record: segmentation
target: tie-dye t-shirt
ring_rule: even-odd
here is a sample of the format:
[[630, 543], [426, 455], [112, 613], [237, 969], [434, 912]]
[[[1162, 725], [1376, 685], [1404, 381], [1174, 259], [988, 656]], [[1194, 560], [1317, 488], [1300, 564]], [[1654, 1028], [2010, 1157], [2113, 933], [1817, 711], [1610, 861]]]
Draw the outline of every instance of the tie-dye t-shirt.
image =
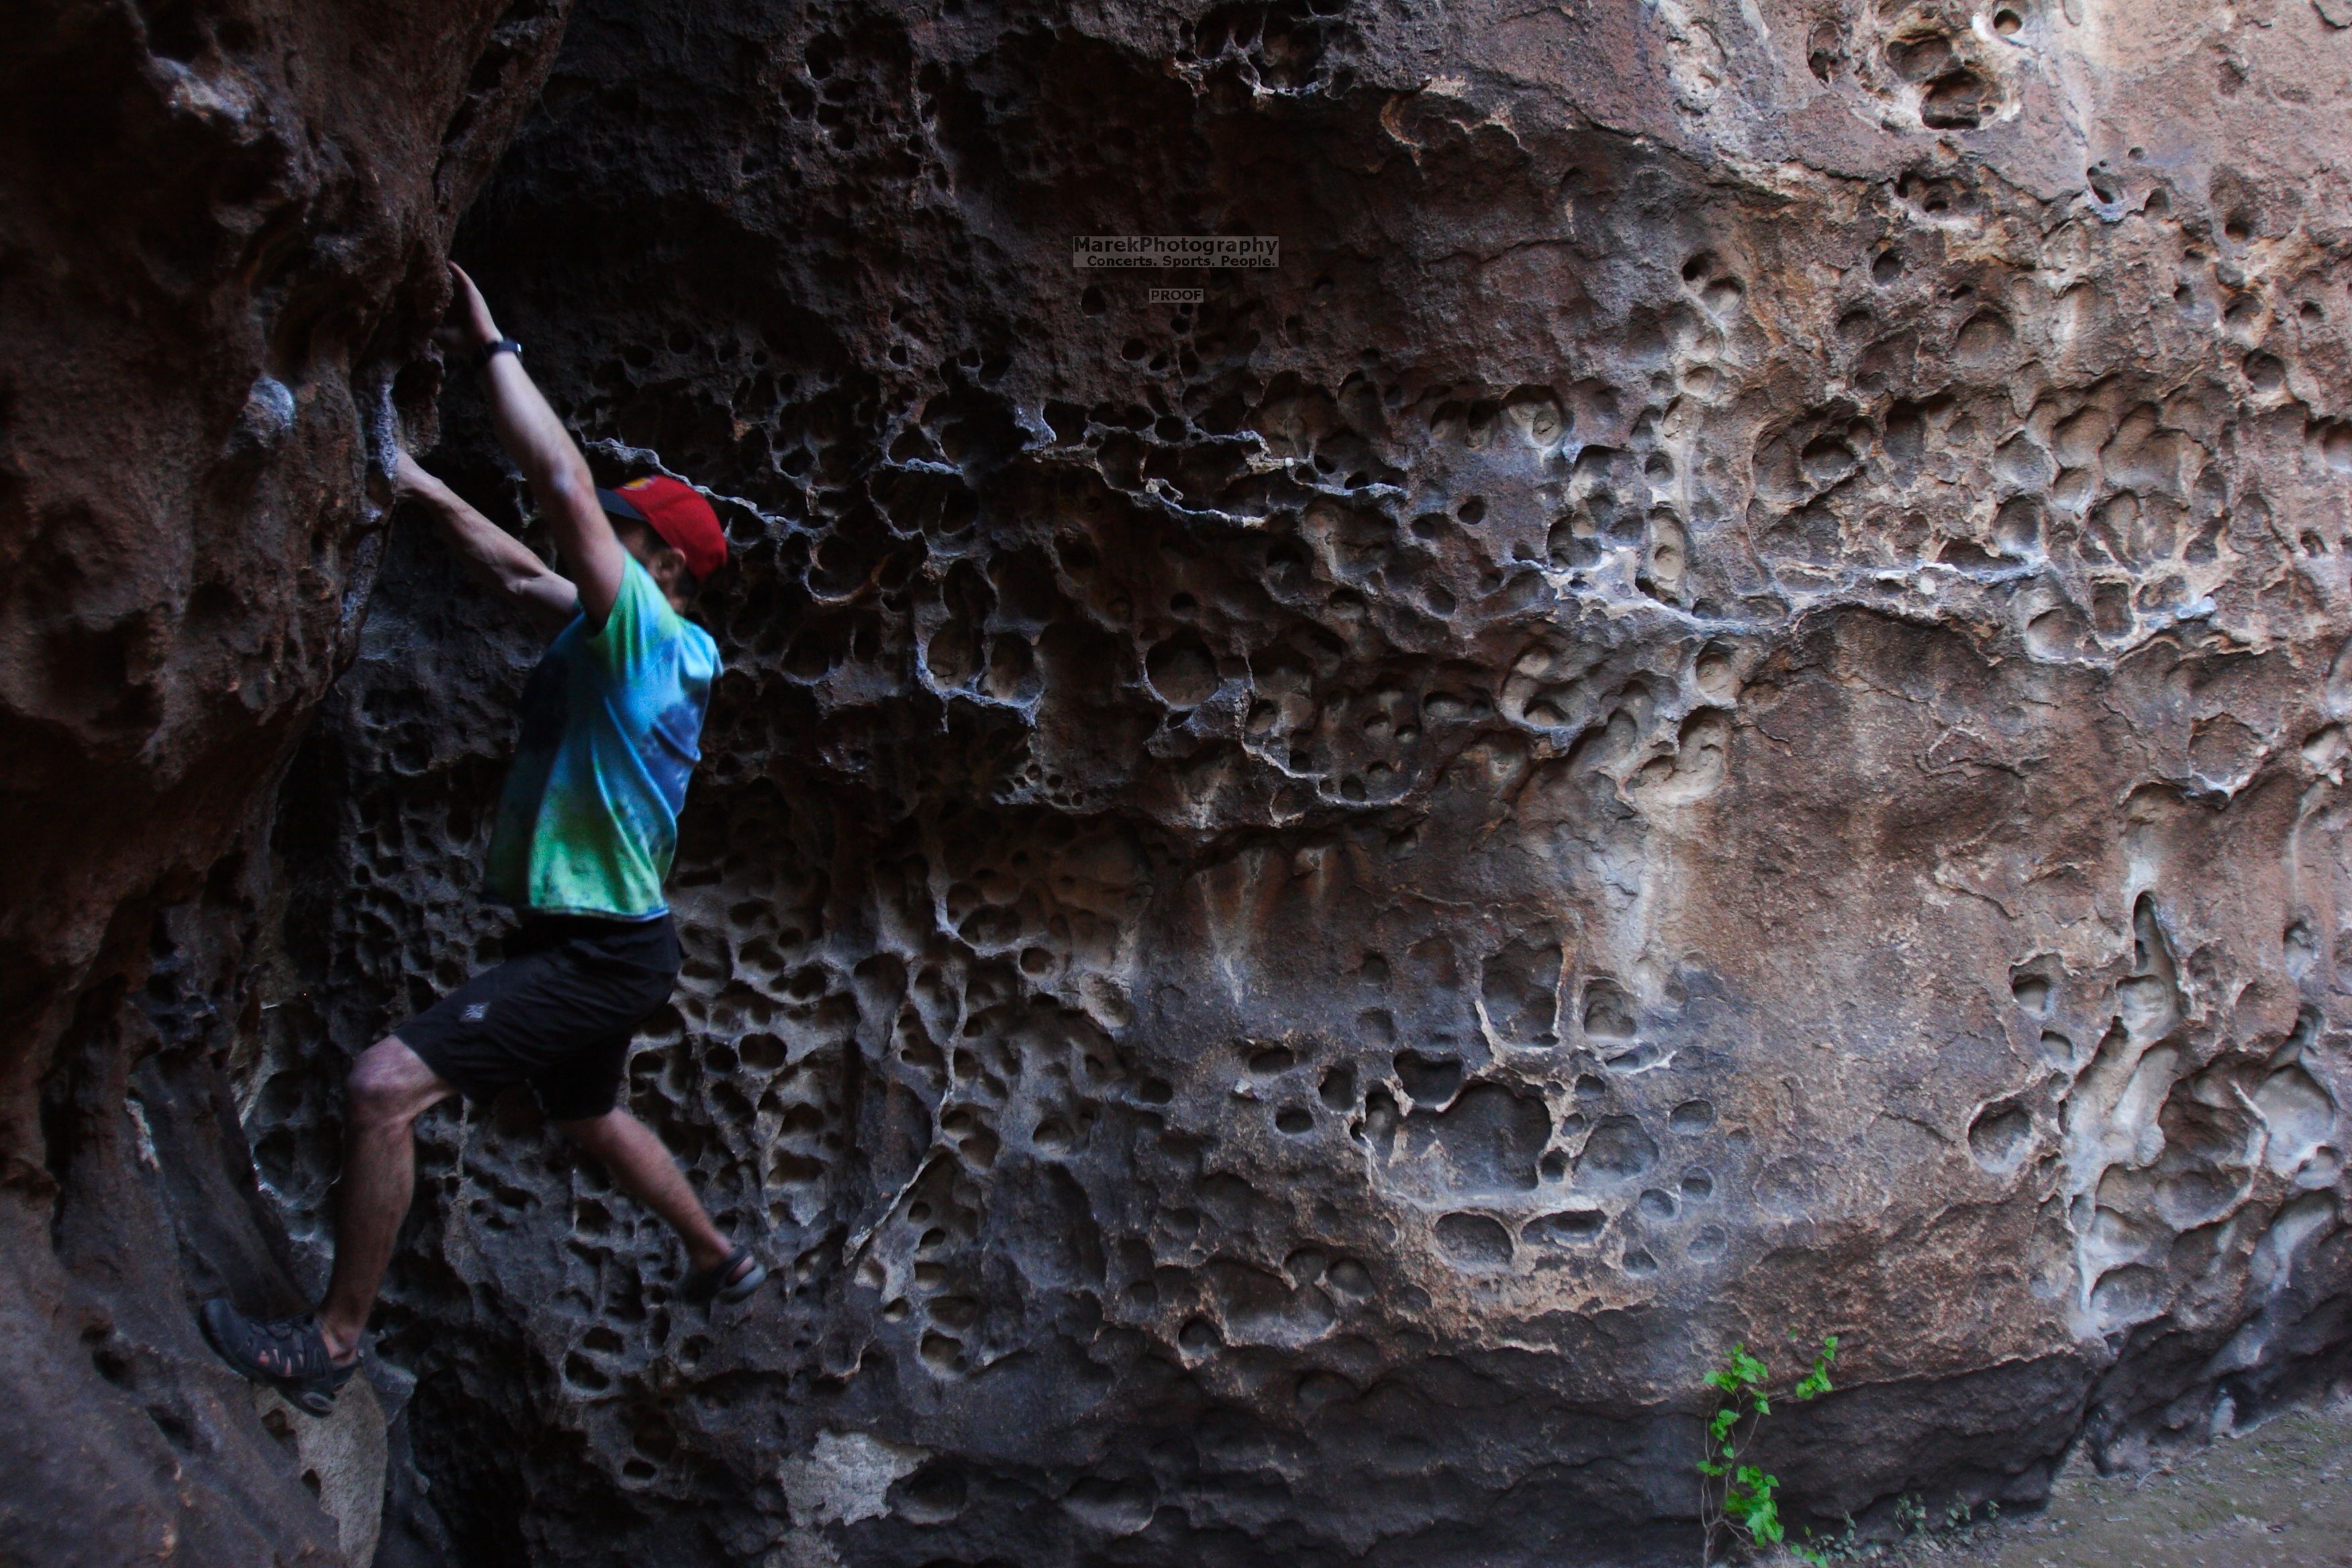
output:
[[490, 900], [536, 912], [650, 919], [667, 912], [662, 886], [674, 855], [677, 824], [719, 655], [711, 636], [677, 615], [641, 563], [630, 556], [614, 607], [601, 631], [592, 634], [583, 617], [574, 617], [551, 646], [524, 690], [516, 751], [499, 805], [485, 870], [485, 892]]

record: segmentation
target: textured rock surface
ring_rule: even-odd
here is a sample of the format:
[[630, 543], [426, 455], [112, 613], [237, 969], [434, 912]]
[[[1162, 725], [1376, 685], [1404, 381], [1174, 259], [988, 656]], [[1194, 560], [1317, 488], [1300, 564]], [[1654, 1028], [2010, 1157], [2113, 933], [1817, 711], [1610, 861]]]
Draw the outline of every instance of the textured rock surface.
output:
[[[2078, 1433], [2105, 1449], [2203, 1432], [2344, 1366], [2344, 826], [2347, 202], [2332, 163], [2352, 41], [2308, 4], [1379, 8], [1333, 3], [1204, 11], [591, 6], [460, 247], [613, 471], [656, 460], [726, 495], [742, 564], [706, 610], [729, 656], [676, 880], [690, 963], [677, 1006], [633, 1062], [632, 1089], [737, 1228], [793, 1262], [788, 1287], [718, 1327], [672, 1303], [665, 1238], [512, 1107], [429, 1129], [432, 1210], [400, 1268], [388, 1348], [419, 1371], [425, 1468], [484, 1561], [1538, 1563], [1687, 1553], [1692, 1396], [1723, 1345], [1841, 1332], [1845, 1388], [1794, 1430], [1780, 1467], [1804, 1504], [1883, 1513], [1898, 1492], [2032, 1500]], [[362, 658], [303, 765], [299, 973], [345, 1050], [453, 976], [491, 923], [470, 908], [474, 857], [527, 645], [496, 633], [425, 542], [396, 540]], [[271, 1189], [317, 1215], [333, 1115], [305, 1021], [274, 1042], [256, 1133]], [[1074, 275], [1073, 234], [1278, 234], [1279, 270], [1171, 278]], [[1202, 283], [1199, 309], [1147, 306], [1151, 282]], [[474, 426], [475, 493], [502, 494]]]
[[409, 372], [446, 289], [438, 263], [449, 231], [552, 58], [564, 5], [173, 4], [15, 6], [0, 74], [0, 1556], [12, 1563], [335, 1563], [338, 1528], [301, 1483], [311, 1460], [276, 1442], [194, 1331], [191, 1295], [232, 1289], [255, 1307], [294, 1302], [282, 1230], [256, 1197], [231, 1097], [261, 1016], [252, 945], [278, 893], [255, 809], [355, 641], [383, 538], [382, 484], [368, 474], [399, 418], [429, 431], [436, 384], [428, 365]]
[[[632, 1066], [632, 1089], [734, 1227], [789, 1262], [784, 1285], [717, 1324], [677, 1306], [666, 1239], [512, 1102], [426, 1123], [423, 1200], [386, 1306], [384, 1352], [420, 1377], [405, 1419], [468, 1563], [1539, 1563], [1687, 1558], [1694, 1391], [1723, 1345], [1839, 1331], [1843, 1390], [1791, 1422], [1778, 1467], [1802, 1504], [1868, 1514], [1901, 1493], [2030, 1500], [2078, 1435], [2104, 1452], [2201, 1435], [2346, 1370], [2347, 892], [2343, 863], [2349, 228], [2335, 118], [2352, 65], [2336, 1], [1498, 6], [679, 6], [593, 3], [461, 245], [553, 395], [616, 472], [658, 461], [723, 496], [741, 563], [705, 608], [729, 658], [678, 864], [687, 983]], [[262, 1184], [313, 1261], [337, 1137], [339, 1060], [492, 950], [473, 871], [529, 647], [409, 525], [394, 528], [357, 663], [288, 776], [268, 861], [244, 870], [262, 934], [217, 938], [200, 999], [245, 966], [257, 1011], [223, 1017]], [[1067, 264], [1073, 234], [1278, 234], [1276, 272], [1087, 279]], [[454, 403], [449, 462], [480, 500], [511, 507], [474, 414]], [[1147, 305], [1164, 282], [1202, 284], [1199, 308]]]

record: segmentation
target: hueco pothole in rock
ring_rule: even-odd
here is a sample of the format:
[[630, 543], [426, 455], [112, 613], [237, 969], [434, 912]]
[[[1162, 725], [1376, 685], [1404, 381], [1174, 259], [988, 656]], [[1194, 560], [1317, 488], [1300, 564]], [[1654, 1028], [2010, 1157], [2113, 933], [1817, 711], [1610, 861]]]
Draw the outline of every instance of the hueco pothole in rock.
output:
[[[2078, 1439], [2108, 1459], [2230, 1427], [2346, 1371], [2347, 810], [2349, 241], [2332, 104], [2352, 82], [2352, 37], [2309, 0], [1620, 6], [644, 5], [590, 0], [457, 244], [609, 479], [659, 466], [714, 494], [740, 563], [704, 608], [726, 658], [674, 880], [688, 977], [631, 1064], [632, 1100], [788, 1279], [740, 1320], [681, 1314], [667, 1238], [513, 1104], [426, 1123], [418, 1217], [395, 1267], [381, 1352], [418, 1380], [403, 1421], [460, 1562], [552, 1563], [1614, 1563], [1687, 1558], [1699, 1375], [1726, 1345], [1841, 1335], [1841, 1391], [1791, 1415], [1773, 1464], [1798, 1509], [1872, 1517], [1900, 1496], [2031, 1502]], [[324, 1233], [344, 1059], [489, 951], [474, 882], [528, 642], [499, 632], [421, 529], [395, 520], [343, 674], [273, 794], [269, 766], [335, 667], [323, 647], [259, 743], [171, 642], [122, 642], [150, 688], [209, 695], [51, 736], [10, 805], [16, 837], [72, 797], [74, 770], [169, 732], [239, 762], [171, 807], [190, 848], [86, 811], [51, 831], [44, 899], [102, 931], [11, 1022], [10, 1171], [28, 1259], [160, 1183], [191, 1246], [247, 1216], [232, 1144], [240, 1126], [299, 1277]], [[1080, 275], [1073, 235], [1276, 235], [1275, 271]], [[437, 467], [523, 527], [477, 408], [453, 393]], [[111, 1289], [161, 1323], [181, 1309], [162, 1274]], [[11, 732], [33, 732], [37, 669], [11, 652]], [[99, 596], [65, 574], [44, 603], [99, 623]], [[115, 1112], [131, 1063], [149, 1120], [146, 1143]], [[225, 603], [208, 625], [261, 640], [262, 611]]]

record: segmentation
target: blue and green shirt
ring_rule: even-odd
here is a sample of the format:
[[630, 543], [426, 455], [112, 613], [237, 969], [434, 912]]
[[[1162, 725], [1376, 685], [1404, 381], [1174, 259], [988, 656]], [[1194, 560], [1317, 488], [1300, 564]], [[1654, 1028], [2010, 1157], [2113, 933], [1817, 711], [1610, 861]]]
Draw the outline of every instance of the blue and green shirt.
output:
[[592, 633], [578, 616], [557, 637], [525, 687], [516, 752], [499, 799], [486, 865], [485, 893], [490, 900], [532, 912], [649, 920], [667, 911], [662, 888], [675, 852], [677, 825], [719, 656], [711, 636], [677, 614], [640, 562], [628, 557], [616, 600], [602, 629]]

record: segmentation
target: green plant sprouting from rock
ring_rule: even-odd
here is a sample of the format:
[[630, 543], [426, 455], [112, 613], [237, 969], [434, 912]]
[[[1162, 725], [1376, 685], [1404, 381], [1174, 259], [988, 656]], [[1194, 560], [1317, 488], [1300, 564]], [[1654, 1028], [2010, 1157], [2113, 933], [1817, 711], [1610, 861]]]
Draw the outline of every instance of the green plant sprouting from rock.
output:
[[[1706, 1449], [1699, 1462], [1704, 1564], [1714, 1563], [1719, 1537], [1732, 1548], [1783, 1545], [1787, 1535], [1778, 1500], [1779, 1478], [1743, 1459], [1772, 1410], [1767, 1364], [1742, 1343], [1734, 1345], [1720, 1366], [1709, 1373], [1705, 1381], [1715, 1395], [1715, 1407], [1708, 1420]], [[1784, 1397], [1790, 1403], [1807, 1402], [1832, 1389], [1830, 1371], [1838, 1345], [1837, 1335], [1825, 1336], [1809, 1371]], [[1809, 1561], [1823, 1560], [1805, 1547], [1791, 1545], [1790, 1550]]]

